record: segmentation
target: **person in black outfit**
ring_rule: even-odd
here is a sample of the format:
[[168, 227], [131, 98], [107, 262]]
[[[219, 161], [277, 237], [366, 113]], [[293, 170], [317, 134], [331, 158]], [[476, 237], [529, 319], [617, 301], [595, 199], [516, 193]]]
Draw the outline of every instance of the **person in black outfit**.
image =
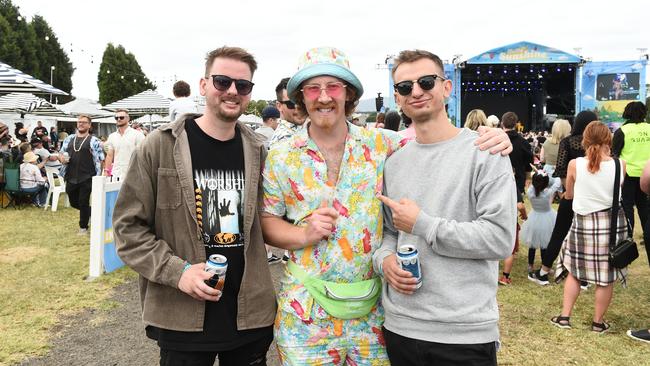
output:
[[[529, 273], [528, 278], [532, 281], [540, 285], [546, 285], [549, 283], [548, 278], [548, 273], [558, 255], [565, 237], [569, 232], [574, 214], [572, 207], [573, 199], [567, 199], [561, 198], [559, 205], [555, 225], [545, 253], [542, 259], [542, 267], [535, 271]], [[573, 159], [584, 156], [585, 152], [582, 146], [582, 135], [584, 130], [589, 123], [593, 121], [598, 120], [598, 116], [593, 112], [588, 110], [578, 113], [573, 124], [571, 135], [561, 140], [558, 149], [558, 157], [555, 171], [553, 176], [561, 178], [564, 187], [569, 162]]]
[[17, 139], [22, 143], [27, 141], [27, 129], [24, 128], [24, 124], [21, 122], [16, 122], [15, 125], [15, 129], [14, 134]]
[[101, 169], [100, 162], [104, 160], [104, 154], [96, 137], [90, 135], [91, 121], [90, 117], [85, 115], [79, 115], [77, 123], [77, 132], [73, 135], [69, 136], [62, 144], [61, 153], [68, 153], [68, 159], [64, 158], [63, 163], [67, 165], [62, 173], [66, 181], [66, 193], [69, 198], [71, 206], [80, 211], [79, 229], [79, 234], [86, 234], [88, 230], [88, 223], [91, 215], [90, 198], [92, 187], [92, 177], [101, 174]]
[[[525, 207], [523, 203], [523, 197], [527, 172], [531, 170], [530, 164], [533, 164], [533, 152], [530, 144], [516, 129], [519, 119], [515, 112], [507, 112], [502, 116], [501, 123], [502, 127], [508, 136], [512, 144], [513, 150], [509, 155], [513, 171], [515, 177], [517, 200], [517, 207], [520, 217], [525, 220], [527, 216]], [[517, 234], [513, 251], [511, 256], [505, 259], [503, 269], [503, 276], [499, 278], [499, 283], [503, 285], [508, 285], [511, 283], [510, 274], [514, 261], [514, 256], [517, 251], [519, 246], [518, 239], [519, 225], [517, 225]]]

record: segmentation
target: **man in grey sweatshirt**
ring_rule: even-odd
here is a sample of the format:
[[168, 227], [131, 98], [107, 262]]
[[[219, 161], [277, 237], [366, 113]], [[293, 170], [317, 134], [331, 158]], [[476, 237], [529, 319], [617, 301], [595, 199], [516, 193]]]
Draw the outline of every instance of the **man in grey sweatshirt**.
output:
[[[373, 256], [374, 267], [385, 279], [382, 297], [386, 318], [383, 330], [389, 358], [393, 365], [428, 365], [437, 364], [496, 365], [496, 343], [499, 339], [497, 293], [498, 261], [509, 256], [513, 247], [516, 223], [515, 183], [509, 158], [484, 152], [473, 146], [477, 135], [473, 131], [457, 128], [448, 122], [443, 100], [451, 94], [451, 80], [445, 79], [441, 60], [430, 52], [417, 50], [401, 52], [393, 67], [397, 101], [405, 114], [412, 118], [416, 131], [416, 140], [392, 155], [386, 163], [384, 174], [384, 196], [380, 196], [386, 210], [383, 243]], [[420, 255], [422, 287], [416, 289], [416, 279], [407, 271], [401, 269], [396, 258], [396, 249], [405, 244], [415, 245]]]

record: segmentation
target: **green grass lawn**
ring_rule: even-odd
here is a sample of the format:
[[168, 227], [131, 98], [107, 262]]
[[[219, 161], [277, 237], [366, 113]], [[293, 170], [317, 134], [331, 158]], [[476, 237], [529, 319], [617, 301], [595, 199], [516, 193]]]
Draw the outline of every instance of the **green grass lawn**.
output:
[[46, 354], [53, 328], [62, 316], [73, 314], [85, 308], [101, 308], [103, 302], [110, 294], [113, 287], [136, 275], [131, 271], [123, 269], [92, 282], [87, 282], [89, 250], [89, 236], [78, 236], [78, 211], [70, 208], [54, 212], [30, 207], [22, 210], [0, 209], [0, 364], [10, 364], [21, 360], [27, 356]]
[[[61, 208], [57, 213], [29, 207], [23, 210], [0, 209], [0, 364], [12, 364], [29, 356], [46, 354], [57, 322], [64, 316], [74, 314], [85, 308], [102, 309], [111, 305], [106, 300], [112, 288], [135, 276], [131, 270], [123, 269], [92, 282], [87, 282], [89, 247], [88, 236], [77, 236], [78, 210]], [[541, 287], [527, 280], [526, 260], [527, 248], [522, 246], [512, 273], [513, 285], [499, 288], [498, 296], [501, 312], [502, 348], [498, 355], [500, 365], [650, 365], [650, 345], [631, 340], [624, 333], [629, 328], [650, 327], [650, 273], [644, 247], [639, 247], [641, 258], [631, 265], [628, 288], [624, 289], [617, 285], [612, 305], [606, 317], [612, 324], [611, 333], [601, 335], [592, 334], [589, 330], [593, 308], [594, 288], [582, 293], [577, 303], [572, 319], [573, 329], [568, 331], [555, 328], [548, 321], [561, 310], [562, 285]]]

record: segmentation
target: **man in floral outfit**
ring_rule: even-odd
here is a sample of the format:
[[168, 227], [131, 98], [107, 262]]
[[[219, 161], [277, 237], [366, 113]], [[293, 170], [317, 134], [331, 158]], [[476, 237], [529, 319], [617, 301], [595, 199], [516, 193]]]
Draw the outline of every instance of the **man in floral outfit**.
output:
[[[314, 278], [335, 283], [357, 283], [377, 277], [372, 265], [372, 254], [382, 243], [381, 202], [375, 197], [382, 189], [384, 164], [387, 157], [400, 147], [400, 135], [363, 129], [347, 122], [363, 92], [361, 81], [350, 71], [347, 56], [335, 48], [314, 48], [302, 57], [300, 70], [288, 81], [287, 90], [288, 97], [309, 115], [307, 127], [275, 146], [268, 154], [263, 174], [264, 190], [262, 225], [266, 243], [290, 250], [290, 259], [280, 287], [275, 325], [275, 336], [283, 365], [327, 364], [370, 365], [388, 365], [381, 329], [384, 310], [376, 303], [369, 312], [356, 318], [336, 317], [329, 314], [304, 286], [304, 278]], [[508, 150], [509, 146], [505, 134], [492, 132], [485, 139], [493, 138], [486, 144]]]

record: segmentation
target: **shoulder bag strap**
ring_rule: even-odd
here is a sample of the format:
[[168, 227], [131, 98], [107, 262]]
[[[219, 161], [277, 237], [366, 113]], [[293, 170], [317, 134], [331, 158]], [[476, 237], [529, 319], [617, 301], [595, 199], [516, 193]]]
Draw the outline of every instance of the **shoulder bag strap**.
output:
[[619, 208], [619, 202], [620, 180], [620, 163], [617, 158], [613, 158], [615, 165], [615, 174], [612, 207], [611, 211], [610, 230], [610, 240], [609, 242], [610, 252], [614, 250], [616, 243], [616, 233], [618, 225], [617, 221]]

